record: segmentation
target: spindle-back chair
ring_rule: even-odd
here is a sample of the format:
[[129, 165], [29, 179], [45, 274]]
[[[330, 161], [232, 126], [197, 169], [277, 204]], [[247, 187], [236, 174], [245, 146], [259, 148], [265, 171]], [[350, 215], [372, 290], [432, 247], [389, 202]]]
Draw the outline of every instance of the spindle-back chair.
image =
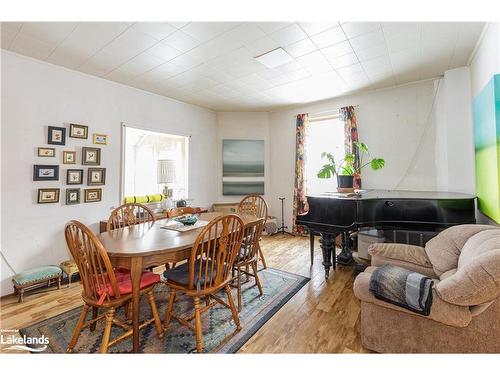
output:
[[107, 223], [107, 231], [124, 227], [138, 224], [151, 223], [155, 223], [155, 218], [153, 212], [149, 208], [144, 205], [137, 203], [128, 203], [120, 206], [113, 210], [111, 213]]
[[[228, 215], [215, 218], [202, 229], [193, 245], [191, 255], [187, 263], [178, 266], [165, 272], [166, 283], [170, 289], [170, 296], [164, 320], [164, 328], [167, 329], [171, 319], [175, 319], [185, 326], [196, 332], [196, 346], [197, 352], [202, 352], [202, 331], [201, 314], [217, 303], [229, 308], [235, 322], [237, 331], [241, 329], [238, 314], [231, 293], [229, 285], [232, 279], [232, 273], [233, 265], [242, 242], [244, 225], [242, 219], [236, 215]], [[194, 299], [194, 315], [184, 318], [173, 314], [173, 307], [177, 292], [181, 292]], [[228, 303], [214, 294], [224, 289], [228, 299]], [[203, 297], [207, 304], [202, 309], [200, 301]], [[194, 326], [189, 322], [194, 319], [196, 321]], [[210, 299], [214, 300], [211, 304]]]
[[[66, 242], [73, 258], [77, 264], [83, 288], [82, 297], [84, 306], [67, 349], [68, 354], [72, 352], [83, 328], [89, 327], [91, 331], [95, 330], [97, 321], [106, 319], [105, 329], [100, 348], [100, 353], [106, 353], [110, 346], [132, 335], [132, 327], [116, 317], [115, 313], [117, 308], [126, 306], [132, 298], [130, 275], [127, 271], [119, 271], [114, 269], [109, 258], [106, 250], [95, 234], [87, 227], [78, 221], [74, 220], [66, 224], [65, 231]], [[141, 286], [141, 294], [147, 295], [153, 318], [141, 324], [140, 329], [155, 321], [158, 337], [163, 337], [163, 330], [156, 306], [153, 288], [159, 281], [158, 275], [146, 271], [142, 277]], [[111, 328], [113, 323], [125, 330], [122, 335], [110, 341]], [[86, 317], [91, 307], [93, 311], [91, 320], [85, 323]], [[98, 307], [107, 311], [103, 314], [98, 316]]]

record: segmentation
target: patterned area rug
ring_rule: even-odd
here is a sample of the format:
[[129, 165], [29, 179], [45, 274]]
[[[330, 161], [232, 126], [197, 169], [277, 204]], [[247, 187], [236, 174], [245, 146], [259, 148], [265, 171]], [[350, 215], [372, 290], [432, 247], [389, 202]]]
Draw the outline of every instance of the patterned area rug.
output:
[[[259, 271], [259, 276], [264, 290], [263, 296], [259, 296], [253, 277], [242, 285], [242, 310], [239, 314], [242, 329], [235, 333], [235, 327], [230, 310], [218, 304], [202, 315], [203, 335], [203, 351], [209, 353], [234, 353], [295, 294], [311, 279], [279, 270], [268, 268]], [[176, 320], [172, 320], [165, 337], [161, 340], [157, 338], [154, 323], [141, 330], [140, 343], [140, 351], [144, 353], [189, 353], [195, 351], [195, 336], [194, 332], [179, 324]], [[68, 343], [81, 312], [81, 308], [77, 308], [20, 330], [21, 335], [29, 337], [39, 337], [43, 334], [50, 339], [48, 347], [43, 353], [65, 353]], [[92, 332], [88, 329], [83, 330], [74, 351], [76, 353], [98, 353], [104, 329], [104, 321], [100, 320], [97, 324], [96, 330]], [[192, 299], [187, 298], [180, 293], [175, 301], [174, 310], [177, 315], [186, 316], [192, 312], [193, 306]], [[168, 288], [162, 284], [158, 284], [155, 289], [156, 300], [161, 319], [163, 319], [168, 299]], [[111, 347], [109, 353], [130, 353], [132, 344], [131, 337]], [[141, 321], [151, 317], [150, 310], [146, 298], [141, 297]], [[121, 328], [113, 326], [111, 340], [123, 332]], [[118, 316], [123, 319], [123, 309], [119, 309]], [[232, 288], [233, 296], [236, 304], [236, 289]], [[226, 301], [225, 294], [221, 294]]]

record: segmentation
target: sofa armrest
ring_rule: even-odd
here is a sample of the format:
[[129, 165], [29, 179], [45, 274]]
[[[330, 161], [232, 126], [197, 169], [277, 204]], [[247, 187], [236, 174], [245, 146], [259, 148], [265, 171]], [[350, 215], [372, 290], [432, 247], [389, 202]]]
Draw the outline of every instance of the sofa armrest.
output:
[[378, 243], [370, 245], [368, 252], [371, 256], [371, 265], [373, 266], [392, 265], [397, 266], [420, 273], [433, 278], [436, 277], [435, 273], [423, 247], [412, 245], [393, 243]]
[[464, 327], [468, 326], [472, 319], [472, 315], [468, 307], [462, 306], [454, 305], [442, 300], [437, 294], [433, 287], [433, 301], [430, 314], [429, 316], [418, 314], [404, 308], [397, 306], [376, 298], [374, 296], [369, 290], [370, 280], [371, 274], [376, 267], [368, 267], [366, 271], [358, 275], [355, 280], [353, 288], [355, 296], [363, 303], [371, 303], [381, 307], [414, 315], [422, 318], [429, 319], [451, 326], [458, 327]]

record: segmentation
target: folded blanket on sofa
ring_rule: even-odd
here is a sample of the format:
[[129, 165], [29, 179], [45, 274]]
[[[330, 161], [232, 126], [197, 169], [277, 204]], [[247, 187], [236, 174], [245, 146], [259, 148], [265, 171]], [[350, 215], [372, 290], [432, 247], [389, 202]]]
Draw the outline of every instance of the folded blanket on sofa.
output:
[[433, 283], [432, 279], [424, 275], [396, 266], [385, 265], [374, 270], [371, 276], [369, 289], [374, 295], [377, 298], [423, 315], [429, 315], [432, 303], [432, 289]]

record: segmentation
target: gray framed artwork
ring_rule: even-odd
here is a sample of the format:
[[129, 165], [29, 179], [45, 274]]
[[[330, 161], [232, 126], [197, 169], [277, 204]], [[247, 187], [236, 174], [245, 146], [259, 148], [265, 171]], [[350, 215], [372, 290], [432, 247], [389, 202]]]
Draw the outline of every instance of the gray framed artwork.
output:
[[265, 158], [264, 140], [240, 140], [228, 139], [223, 141], [223, 175], [222, 179], [223, 189], [223, 195], [236, 195], [259, 194], [264, 194], [264, 156]]

